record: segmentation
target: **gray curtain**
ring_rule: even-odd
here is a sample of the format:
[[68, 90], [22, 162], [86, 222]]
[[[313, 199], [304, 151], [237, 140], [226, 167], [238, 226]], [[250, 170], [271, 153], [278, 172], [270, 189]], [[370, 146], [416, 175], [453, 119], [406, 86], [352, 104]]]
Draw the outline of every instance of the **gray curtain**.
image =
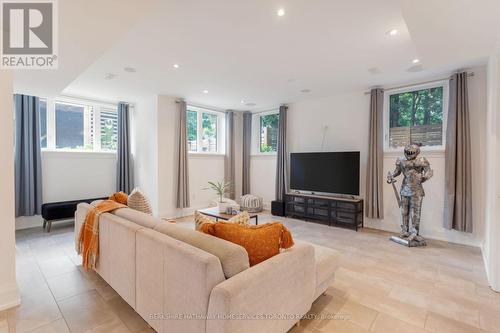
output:
[[366, 209], [366, 215], [368, 218], [381, 219], [384, 217], [383, 202], [383, 186], [384, 182], [383, 177], [383, 102], [384, 94], [382, 89], [371, 89], [370, 112], [368, 158], [366, 184], [366, 198], [365, 203]]
[[224, 176], [225, 182], [231, 183], [231, 189], [228, 195], [230, 199], [235, 199], [235, 153], [234, 130], [234, 111], [227, 111], [225, 120], [226, 126], [226, 142], [225, 163]]
[[468, 97], [467, 76], [466, 71], [452, 76], [449, 82], [449, 105], [447, 127], [445, 161], [445, 185], [446, 189], [444, 219], [444, 228], [467, 232], [473, 232], [472, 209], [472, 191], [471, 158], [470, 129]]
[[282, 105], [279, 109], [279, 123], [277, 155], [276, 180], [276, 185], [275, 192], [276, 200], [283, 201], [288, 188], [288, 160], [286, 124], [287, 124], [287, 106]]
[[117, 159], [117, 170], [116, 191], [122, 191], [128, 194], [132, 192], [134, 185], [131, 150], [130, 149], [130, 124], [129, 105], [121, 102], [118, 105], [118, 136]]
[[42, 196], [41, 148], [40, 144], [39, 101], [39, 97], [15, 94], [14, 99], [15, 127], [14, 159], [15, 171], [15, 199], [16, 217], [21, 216], [31, 216], [41, 214]]
[[190, 206], [189, 189], [189, 179], [188, 156], [187, 135], [186, 112], [187, 107], [185, 101], [179, 101], [179, 132], [178, 141], [177, 176], [177, 208], [185, 208]]
[[242, 160], [242, 195], [250, 194], [250, 165], [251, 147], [252, 125], [252, 114], [249, 112], [243, 112], [243, 144], [242, 151], [243, 155]]

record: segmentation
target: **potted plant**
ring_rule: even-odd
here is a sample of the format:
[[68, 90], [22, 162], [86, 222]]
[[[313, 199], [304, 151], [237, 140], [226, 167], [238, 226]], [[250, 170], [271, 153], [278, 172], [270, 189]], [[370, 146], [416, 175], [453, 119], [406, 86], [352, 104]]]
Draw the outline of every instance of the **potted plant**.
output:
[[217, 204], [218, 209], [220, 213], [224, 213], [227, 211], [227, 207], [232, 203], [227, 199], [223, 197], [225, 194], [230, 192], [232, 184], [229, 182], [208, 182], [209, 186], [209, 187], [205, 189], [210, 189], [215, 191], [218, 197]]

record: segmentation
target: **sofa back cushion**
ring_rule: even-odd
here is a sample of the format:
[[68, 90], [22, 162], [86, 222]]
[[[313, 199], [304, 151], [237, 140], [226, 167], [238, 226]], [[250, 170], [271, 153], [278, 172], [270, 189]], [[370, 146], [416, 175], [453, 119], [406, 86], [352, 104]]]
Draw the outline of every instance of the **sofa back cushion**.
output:
[[122, 209], [115, 210], [113, 214], [122, 218], [126, 219], [139, 225], [148, 228], [152, 229], [161, 222], [161, 219], [156, 218], [152, 216], [136, 210], [129, 208], [122, 208]]
[[167, 222], [162, 222], [155, 226], [154, 230], [191, 245], [215, 256], [219, 258], [225, 277], [229, 278], [249, 268], [249, 258], [245, 249], [239, 245], [196, 231]]
[[[142, 227], [136, 234], [137, 253], [136, 257], [137, 269], [137, 293], [135, 310], [153, 327], [156, 332], [206, 332], [206, 321], [201, 319], [206, 317], [211, 293], [214, 287], [226, 281], [218, 258], [212, 254], [156, 231]], [[176, 320], [163, 316], [189, 314], [193, 316], [191, 320]]]

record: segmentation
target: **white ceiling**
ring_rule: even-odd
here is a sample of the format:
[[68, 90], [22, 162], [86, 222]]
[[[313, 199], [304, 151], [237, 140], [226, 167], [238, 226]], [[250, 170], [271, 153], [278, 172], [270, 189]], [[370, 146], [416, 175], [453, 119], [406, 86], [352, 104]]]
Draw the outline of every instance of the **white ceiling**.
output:
[[[16, 80], [16, 90], [29, 90], [52, 81], [54, 77], [64, 76], [65, 80], [56, 80], [49, 93], [60, 93], [63, 83], [67, 86], [63, 93], [104, 99], [133, 101], [150, 94], [164, 94], [185, 98], [192, 103], [230, 109], [266, 109], [284, 103], [366, 89], [372, 86], [397, 84], [443, 74], [461, 68], [484, 63], [498, 39], [500, 28], [500, 0], [317, 0], [313, 1], [299, 0], [216, 0], [206, 1], [186, 0], [150, 1], [150, 10], [137, 8], [138, 1], [120, 1], [119, 13], [105, 13], [103, 22], [114, 27], [113, 34], [95, 28], [79, 30], [80, 36], [59, 42], [72, 51], [67, 55], [61, 52], [60, 61], [66, 64], [53, 74], [40, 73], [34, 80], [26, 80], [31, 72]], [[81, 13], [74, 24], [81, 24], [94, 14], [89, 11]], [[421, 70], [415, 72], [410, 69], [414, 58], [421, 59]], [[81, 53], [88, 55], [73, 67], [74, 56]], [[392, 28], [398, 29], [400, 33], [392, 38], [385, 33]], [[103, 79], [108, 72], [117, 75], [112, 81]], [[241, 100], [256, 103], [255, 108], [242, 105]], [[283, 7], [287, 14], [278, 18], [276, 11]], [[134, 67], [135, 73], [124, 72], [123, 67]], [[67, 26], [71, 31], [73, 22], [67, 20]], [[179, 69], [172, 68], [174, 63], [181, 64]], [[302, 89], [311, 89], [310, 93], [302, 93]]]

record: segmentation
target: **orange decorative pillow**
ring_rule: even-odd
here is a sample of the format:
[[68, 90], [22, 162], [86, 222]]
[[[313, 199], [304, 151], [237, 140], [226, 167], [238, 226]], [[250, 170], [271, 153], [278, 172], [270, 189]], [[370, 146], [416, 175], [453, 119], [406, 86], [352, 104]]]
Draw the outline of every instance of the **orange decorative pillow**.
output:
[[122, 192], [116, 192], [109, 197], [109, 200], [112, 200], [118, 203], [125, 205], [127, 205], [128, 200], [128, 196], [126, 193]]
[[221, 238], [239, 245], [245, 248], [249, 256], [250, 266], [255, 265], [272, 257], [280, 253], [280, 249], [286, 249], [292, 247], [294, 244], [291, 234], [283, 224], [276, 222], [254, 226], [249, 226], [226, 222], [220, 222], [216, 223], [205, 223], [200, 226], [200, 231]]

